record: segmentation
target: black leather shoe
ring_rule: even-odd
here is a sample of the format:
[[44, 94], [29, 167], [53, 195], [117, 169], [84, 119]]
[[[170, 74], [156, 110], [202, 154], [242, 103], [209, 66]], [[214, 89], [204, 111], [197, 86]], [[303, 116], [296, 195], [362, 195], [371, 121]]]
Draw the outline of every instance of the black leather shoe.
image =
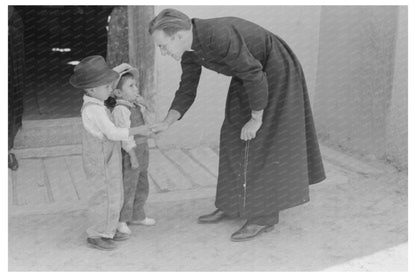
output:
[[274, 229], [274, 225], [269, 225], [261, 226], [263, 225], [250, 224], [246, 223], [237, 231], [231, 235], [231, 241], [237, 242], [250, 240], [263, 233], [265, 233], [273, 230]]
[[222, 220], [229, 218], [229, 216], [225, 214], [225, 213], [218, 209], [212, 213], [198, 217], [198, 223], [216, 223]]

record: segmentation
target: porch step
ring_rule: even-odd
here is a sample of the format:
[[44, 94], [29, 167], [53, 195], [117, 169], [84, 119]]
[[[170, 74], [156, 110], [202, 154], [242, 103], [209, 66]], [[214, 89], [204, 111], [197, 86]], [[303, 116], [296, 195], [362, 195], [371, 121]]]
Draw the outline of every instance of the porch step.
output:
[[81, 117], [75, 117], [71, 118], [67, 118], [44, 120], [24, 120], [22, 123], [22, 127], [17, 133], [14, 144], [14, 149], [40, 148], [49, 147], [74, 145], [81, 144], [82, 130], [82, 124]]
[[64, 156], [81, 155], [82, 153], [82, 144], [76, 144], [72, 145], [64, 145], [44, 147], [14, 149], [13, 152], [16, 156], [18, 160], [23, 159], [39, 158], [54, 157]]
[[[8, 183], [9, 215], [14, 216], [27, 214], [48, 213], [77, 210], [85, 208], [90, 194], [90, 188], [83, 169], [83, 162], [81, 154], [75, 154], [81, 150], [76, 144], [72, 147], [61, 146], [47, 147], [45, 151], [30, 149], [21, 149], [19, 153], [28, 157], [19, 159], [19, 168], [16, 172], [9, 170]], [[210, 165], [214, 167], [218, 167], [219, 156], [207, 146], [200, 146], [201, 150], [190, 151], [183, 149], [176, 149], [162, 150], [158, 148], [150, 148], [149, 179], [149, 185], [150, 197], [148, 202], [173, 201], [211, 197], [215, 196], [216, 182], [211, 182], [212, 178], [217, 179], [216, 174], [206, 180], [201, 180], [201, 176], [207, 176], [212, 174], [205, 165]], [[190, 153], [196, 152], [209, 153], [198, 158]], [[171, 160], [171, 157], [178, 158], [186, 163], [177, 163]], [[71, 152], [73, 155], [62, 155], [63, 151]], [[186, 167], [194, 169], [190, 172]]]
[[[22, 127], [18, 132], [16, 136], [13, 151], [18, 159], [33, 158], [55, 157], [73, 155], [80, 155], [82, 152], [82, 122], [80, 117], [75, 117], [73, 118], [52, 119], [44, 120], [27, 120], [23, 121]], [[150, 148], [156, 148], [156, 143], [154, 139], [149, 139], [148, 142]]]

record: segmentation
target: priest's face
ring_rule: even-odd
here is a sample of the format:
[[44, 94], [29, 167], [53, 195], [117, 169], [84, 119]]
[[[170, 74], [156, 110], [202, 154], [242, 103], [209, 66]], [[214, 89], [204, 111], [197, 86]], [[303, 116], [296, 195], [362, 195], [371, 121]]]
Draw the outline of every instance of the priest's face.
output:
[[184, 42], [181, 36], [177, 33], [171, 36], [167, 35], [164, 31], [160, 30], [155, 30], [152, 35], [153, 38], [156, 44], [159, 48], [161, 53], [163, 56], [168, 55], [175, 59], [175, 60], [180, 61], [182, 56], [185, 51]]

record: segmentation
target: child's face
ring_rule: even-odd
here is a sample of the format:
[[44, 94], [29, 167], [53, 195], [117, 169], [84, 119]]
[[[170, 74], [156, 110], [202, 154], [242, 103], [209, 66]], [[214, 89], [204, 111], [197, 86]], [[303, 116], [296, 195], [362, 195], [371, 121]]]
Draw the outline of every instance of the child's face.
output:
[[120, 89], [120, 97], [125, 100], [133, 102], [139, 95], [139, 89], [138, 89], [136, 80], [133, 78], [129, 78], [127, 79], [126, 79]]
[[104, 85], [90, 89], [88, 91], [88, 95], [97, 99], [104, 101], [109, 97], [112, 91], [112, 83], [111, 83]]

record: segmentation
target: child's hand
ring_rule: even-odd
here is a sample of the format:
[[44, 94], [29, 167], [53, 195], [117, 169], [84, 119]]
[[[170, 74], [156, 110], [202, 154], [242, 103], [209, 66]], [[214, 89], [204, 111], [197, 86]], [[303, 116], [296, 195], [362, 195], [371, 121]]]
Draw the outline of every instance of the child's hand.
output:
[[137, 104], [141, 104], [145, 105], [146, 103], [146, 102], [143, 96], [139, 95], [138, 95], [135, 100], [134, 102]]
[[161, 122], [154, 124], [150, 126], [152, 132], [155, 132], [153, 133], [158, 134], [167, 130], [168, 130], [169, 126], [169, 124], [165, 122]]
[[154, 110], [150, 105], [148, 101], [149, 100], [146, 100], [143, 96], [139, 95], [138, 96], [134, 101], [134, 105], [135, 103], [138, 107], [139, 105], [143, 106], [146, 109], [150, 111], [153, 111]]
[[132, 131], [130, 131], [132, 135], [140, 135], [148, 137], [152, 136], [153, 134], [152, 130], [146, 125], [141, 125], [143, 126], [134, 127], [130, 129]]
[[130, 156], [131, 167], [132, 169], [136, 169], [139, 168], [139, 163], [136, 157], [135, 158], [135, 154], [134, 156]]
[[137, 157], [135, 153], [135, 148], [133, 148], [128, 151], [127, 151], [129, 155], [130, 159], [131, 168], [134, 169], [140, 168], [139, 167], [139, 163]]

